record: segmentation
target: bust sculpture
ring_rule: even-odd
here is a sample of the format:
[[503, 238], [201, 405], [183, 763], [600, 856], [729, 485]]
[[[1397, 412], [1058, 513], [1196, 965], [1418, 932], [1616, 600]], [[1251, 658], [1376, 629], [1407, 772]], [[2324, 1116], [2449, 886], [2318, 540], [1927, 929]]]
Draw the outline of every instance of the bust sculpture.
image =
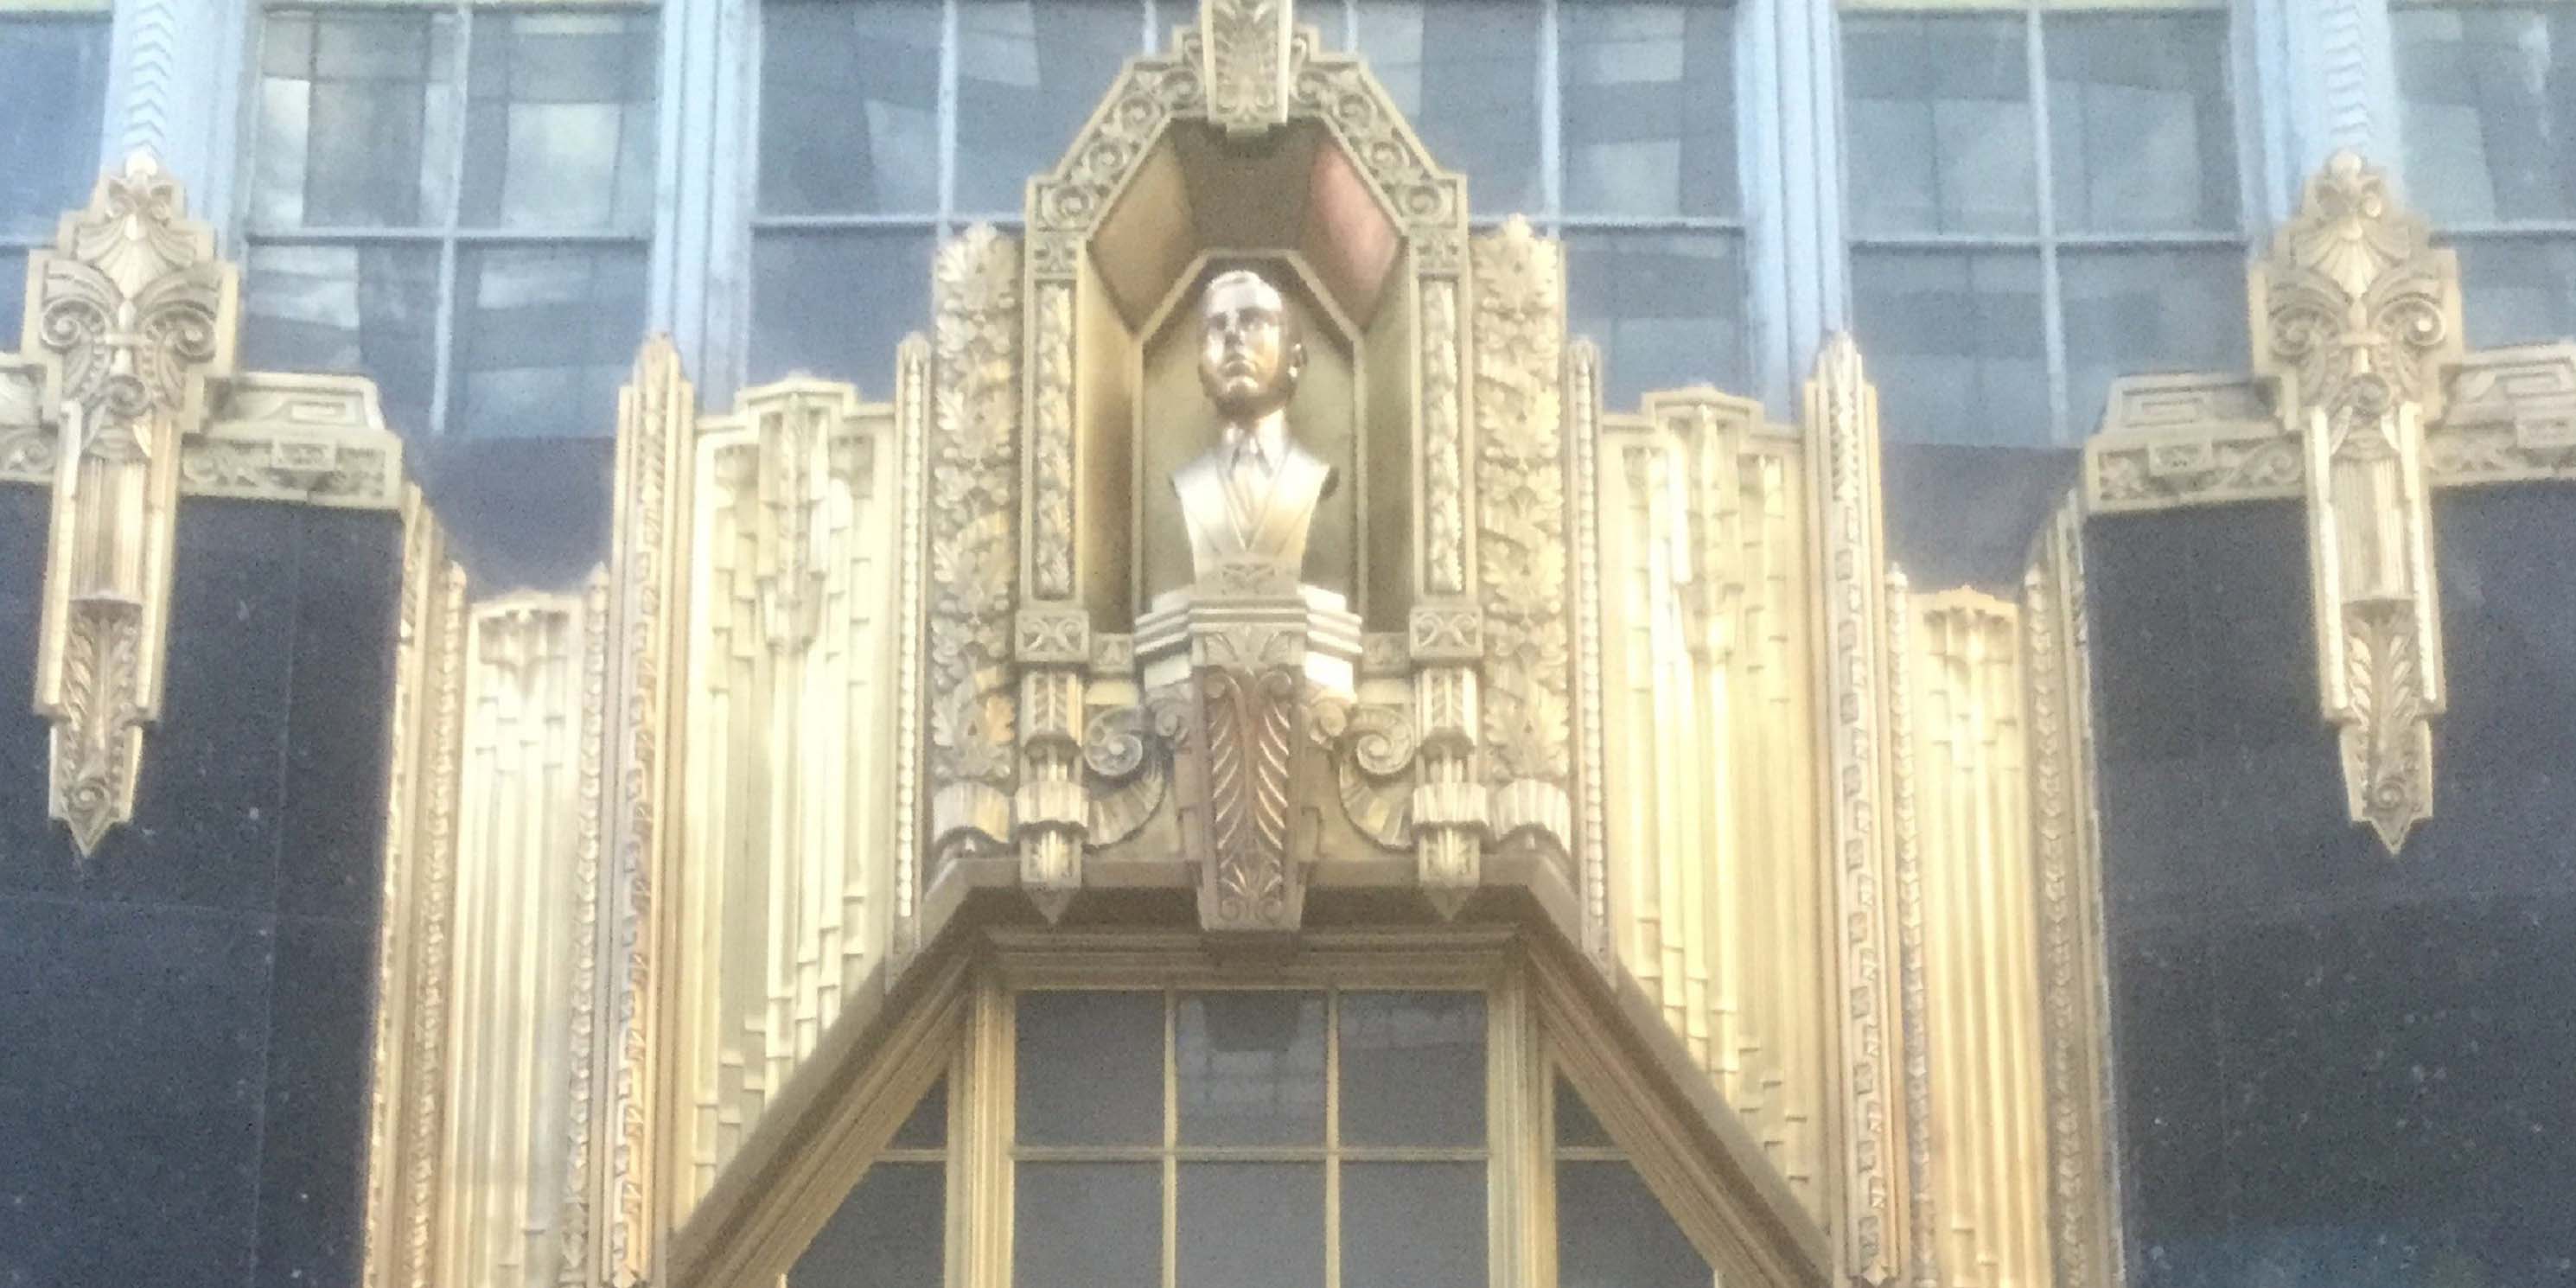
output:
[[1173, 472], [1172, 480], [1191, 551], [1194, 577], [1207, 579], [1222, 565], [1252, 563], [1285, 570], [1293, 581], [1301, 571], [1316, 510], [1335, 484], [1334, 469], [1288, 435], [1285, 415], [1306, 361], [1298, 324], [1279, 289], [1255, 269], [1238, 268], [1217, 273], [1201, 290], [1199, 364], [1202, 387], [1218, 412], [1219, 442]]

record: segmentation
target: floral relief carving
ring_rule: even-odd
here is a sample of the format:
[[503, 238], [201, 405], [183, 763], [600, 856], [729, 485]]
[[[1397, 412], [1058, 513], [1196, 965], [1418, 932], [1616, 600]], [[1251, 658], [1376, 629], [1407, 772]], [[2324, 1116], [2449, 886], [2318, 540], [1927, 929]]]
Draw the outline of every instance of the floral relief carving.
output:
[[1498, 837], [1531, 827], [1566, 850], [1572, 753], [1564, 446], [1562, 437], [1563, 281], [1560, 249], [1517, 220], [1474, 245], [1478, 558], [1486, 665], [1480, 728], [1486, 780], [1498, 798], [1492, 828]]
[[929, 458], [927, 666], [933, 850], [1000, 848], [1010, 837], [1011, 797], [1016, 778], [1015, 710], [1010, 651], [1018, 556], [1014, 517], [1017, 511], [1020, 297], [1018, 246], [988, 227], [978, 226], [942, 247], [934, 268], [936, 385]]

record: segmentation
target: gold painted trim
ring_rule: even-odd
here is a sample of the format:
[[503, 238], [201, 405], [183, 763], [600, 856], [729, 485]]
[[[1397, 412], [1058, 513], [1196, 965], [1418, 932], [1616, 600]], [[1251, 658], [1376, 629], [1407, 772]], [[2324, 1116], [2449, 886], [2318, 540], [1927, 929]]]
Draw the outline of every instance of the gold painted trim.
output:
[[2117, 1287], [2126, 1280], [2109, 1044], [2108, 943], [2105, 922], [2081, 515], [2071, 497], [2041, 534], [2023, 586], [2024, 667], [2031, 743], [2032, 822], [2038, 905], [2040, 1014], [2047, 1092], [2050, 1261], [2054, 1284]]

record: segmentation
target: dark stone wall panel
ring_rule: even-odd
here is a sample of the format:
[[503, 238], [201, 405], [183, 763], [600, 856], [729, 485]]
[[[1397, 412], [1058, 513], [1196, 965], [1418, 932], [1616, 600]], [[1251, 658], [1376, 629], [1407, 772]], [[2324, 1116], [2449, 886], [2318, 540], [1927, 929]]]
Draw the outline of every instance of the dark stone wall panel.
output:
[[2099, 520], [2089, 526], [2118, 1087], [2134, 1282], [2142, 1287], [2263, 1284], [2268, 1288], [2576, 1284], [2576, 919], [2576, 558], [2576, 488], [2536, 485], [2445, 494], [2435, 504], [2450, 711], [2436, 722], [2436, 813], [2394, 858], [2346, 817], [2333, 733], [2318, 716], [2304, 531], [2290, 504]]
[[188, 498], [181, 504], [165, 719], [148, 735], [136, 815], [83, 864], [46, 810], [46, 724], [29, 710], [48, 502], [43, 489], [0, 485], [0, 1288], [149, 1284], [215, 1288], [326, 1288], [358, 1280], [387, 732], [400, 552], [394, 515]]
[[253, 1198], [263, 1135], [272, 932], [257, 919], [219, 913], [0, 895], [0, 1283], [38, 1288], [141, 1284], [236, 1285], [247, 1281], [255, 1241]]

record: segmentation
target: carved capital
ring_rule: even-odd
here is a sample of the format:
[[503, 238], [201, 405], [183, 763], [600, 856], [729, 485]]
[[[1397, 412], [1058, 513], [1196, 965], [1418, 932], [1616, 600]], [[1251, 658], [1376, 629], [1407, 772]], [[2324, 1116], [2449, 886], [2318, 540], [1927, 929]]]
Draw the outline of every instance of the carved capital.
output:
[[1200, 31], [1203, 75], [1207, 87], [1209, 119], [1234, 137], [1257, 135], [1287, 122], [1292, 12], [1291, 0], [1200, 0]]

